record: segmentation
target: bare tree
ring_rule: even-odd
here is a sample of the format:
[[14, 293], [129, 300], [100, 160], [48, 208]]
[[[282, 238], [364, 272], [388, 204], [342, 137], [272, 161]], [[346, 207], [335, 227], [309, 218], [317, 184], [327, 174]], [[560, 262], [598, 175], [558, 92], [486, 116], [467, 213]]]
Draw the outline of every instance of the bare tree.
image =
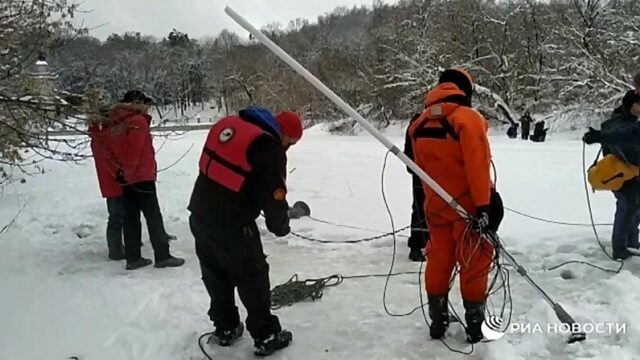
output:
[[[441, 70], [453, 66], [464, 66], [471, 70], [478, 85], [474, 104], [496, 122], [514, 121], [522, 111], [550, 112], [559, 109], [583, 108], [592, 111], [610, 108], [628, 86], [628, 79], [640, 60], [640, 8], [635, 0], [559, 0], [547, 1], [525, 0], [401, 0], [392, 5], [376, 2], [373, 7], [340, 8], [318, 17], [317, 23], [296, 19], [287, 25], [269, 24], [262, 31], [339, 94], [383, 127], [393, 119], [407, 119], [423, 107], [424, 95], [435, 83]], [[195, 41], [174, 28], [165, 39], [158, 40], [136, 33], [113, 35], [104, 42], [86, 38], [72, 38], [59, 60], [60, 81], [67, 91], [81, 93], [94, 88], [104, 88], [114, 101], [131, 87], [139, 87], [155, 96], [162, 103], [161, 121], [171, 110], [179, 118], [187, 106], [214, 99], [221, 111], [231, 113], [253, 103], [276, 109], [286, 108], [302, 112], [306, 118], [325, 120], [343, 119], [344, 115], [301, 78], [253, 39], [243, 38], [227, 30], [202, 42]]]
[[57, 98], [52, 89], [48, 89], [43, 85], [48, 79], [46, 74], [38, 73], [39, 69], [32, 69], [32, 65], [41, 66], [45, 63], [42, 54], [59, 45], [57, 41], [60, 37], [78, 33], [70, 21], [77, 9], [77, 4], [66, 0], [4, 0], [0, 5], [0, 78], [0, 163], [9, 166], [29, 165], [37, 162], [39, 158], [53, 158], [57, 160], [77, 160], [83, 157], [79, 152], [83, 145], [48, 136], [50, 130], [63, 127], [74, 127], [63, 120], [65, 113], [72, 109]]

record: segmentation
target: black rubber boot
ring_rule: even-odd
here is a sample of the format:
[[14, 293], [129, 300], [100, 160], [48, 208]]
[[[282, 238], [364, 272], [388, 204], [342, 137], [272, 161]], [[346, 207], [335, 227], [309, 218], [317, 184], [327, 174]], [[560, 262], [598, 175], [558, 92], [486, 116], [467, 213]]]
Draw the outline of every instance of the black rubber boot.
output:
[[224, 347], [228, 347], [232, 345], [237, 340], [242, 337], [244, 331], [244, 327], [243, 323], [239, 323], [235, 329], [231, 330], [221, 331], [217, 329], [214, 333], [211, 339], [214, 343]]
[[443, 337], [447, 329], [449, 324], [448, 301], [447, 296], [428, 296], [429, 317], [431, 318], [430, 331], [430, 335], [432, 339], [439, 339]]
[[268, 339], [254, 340], [254, 355], [261, 357], [272, 355], [275, 351], [288, 347], [292, 340], [292, 332], [285, 330], [284, 330], [272, 335]]
[[631, 257], [632, 256], [632, 252], [631, 254], [625, 247], [625, 249], [619, 250], [615, 250], [612, 252], [612, 256], [614, 260], [625, 260]]
[[142, 258], [139, 259], [131, 262], [127, 261], [126, 266], [126, 270], [135, 270], [149, 265], [152, 264], [152, 261], [148, 259]]
[[157, 268], [178, 267], [184, 265], [185, 261], [184, 259], [175, 257], [174, 256], [170, 256], [170, 257], [164, 260], [160, 261], [156, 261], [156, 262], [154, 266]]
[[472, 343], [476, 343], [482, 340], [483, 338], [481, 327], [485, 319], [485, 306], [484, 302], [469, 302], [465, 301], [463, 302], [465, 310], [466, 332], [467, 337], [466, 338], [467, 342]]
[[411, 250], [410, 248], [409, 259], [410, 260], [414, 262], [424, 262], [425, 260], [425, 258], [423, 254], [421, 249], [417, 248], [412, 248]]

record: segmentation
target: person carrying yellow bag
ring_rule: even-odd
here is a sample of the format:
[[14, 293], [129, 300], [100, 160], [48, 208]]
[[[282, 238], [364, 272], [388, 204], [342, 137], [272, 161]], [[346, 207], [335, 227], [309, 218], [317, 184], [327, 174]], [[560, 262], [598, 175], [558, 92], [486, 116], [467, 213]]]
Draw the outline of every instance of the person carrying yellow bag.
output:
[[589, 181], [595, 190], [611, 190], [616, 198], [616, 210], [612, 237], [613, 259], [626, 259], [633, 255], [627, 248], [640, 249], [640, 244], [638, 227], [640, 223], [640, 163], [640, 123], [637, 118], [640, 114], [640, 95], [633, 91], [629, 91], [625, 95], [619, 112], [615, 112], [610, 119], [604, 122], [600, 130], [590, 129], [583, 137], [583, 141], [587, 144], [601, 143], [604, 157], [589, 169]]

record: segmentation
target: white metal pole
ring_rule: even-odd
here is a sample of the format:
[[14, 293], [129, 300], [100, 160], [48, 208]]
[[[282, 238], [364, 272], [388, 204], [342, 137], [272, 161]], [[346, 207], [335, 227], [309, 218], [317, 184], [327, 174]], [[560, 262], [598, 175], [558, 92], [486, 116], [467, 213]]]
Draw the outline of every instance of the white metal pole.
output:
[[253, 35], [274, 53], [308, 81], [317, 89], [321, 92], [346, 113], [354, 119], [404, 163], [445, 201], [454, 209], [464, 217], [468, 217], [467, 212], [436, 182], [400, 150], [348, 104], [294, 59], [284, 51], [270, 39], [233, 10], [227, 6], [224, 11], [239, 24]]

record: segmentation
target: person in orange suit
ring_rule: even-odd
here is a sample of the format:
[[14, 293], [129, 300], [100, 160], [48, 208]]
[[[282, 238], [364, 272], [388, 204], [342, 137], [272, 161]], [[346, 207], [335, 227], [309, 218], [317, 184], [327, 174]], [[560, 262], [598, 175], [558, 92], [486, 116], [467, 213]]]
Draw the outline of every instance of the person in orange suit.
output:
[[464, 208], [473, 219], [465, 219], [424, 183], [426, 199], [424, 207], [431, 240], [427, 246], [427, 262], [425, 278], [425, 285], [428, 296], [431, 338], [438, 339], [445, 335], [449, 322], [448, 299], [450, 280], [456, 265], [459, 269], [460, 285], [465, 311], [467, 342], [478, 343], [482, 338], [481, 327], [484, 317], [489, 275], [494, 254], [493, 246], [479, 234], [485, 231], [496, 231], [503, 217], [503, 210], [500, 198], [494, 187], [490, 176], [491, 154], [487, 133], [488, 127], [487, 121], [471, 106], [473, 79], [464, 69], [448, 69], [441, 73], [437, 86], [426, 94], [425, 109], [409, 130], [413, 145], [415, 162]]

